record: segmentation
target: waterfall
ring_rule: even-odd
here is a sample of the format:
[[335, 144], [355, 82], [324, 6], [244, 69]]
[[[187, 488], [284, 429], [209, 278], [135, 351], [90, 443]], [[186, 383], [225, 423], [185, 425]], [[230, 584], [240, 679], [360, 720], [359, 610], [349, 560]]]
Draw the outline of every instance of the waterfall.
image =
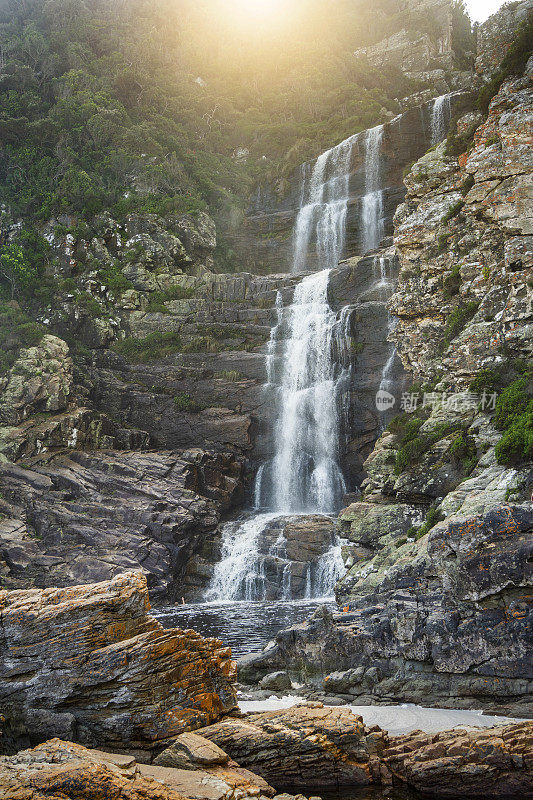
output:
[[[264, 599], [268, 588], [264, 565], [273, 558], [280, 577], [280, 597], [291, 598], [291, 568], [285, 559], [282, 539], [278, 539], [265, 555], [265, 533], [273, 519], [291, 514], [334, 513], [340, 506], [346, 487], [340, 463], [340, 444], [347, 426], [350, 370], [350, 307], [337, 316], [327, 300], [330, 270], [336, 266], [344, 251], [352, 153], [357, 134], [321, 155], [312, 166], [302, 167], [300, 205], [294, 231], [293, 273], [299, 273], [307, 268], [310, 245], [315, 240], [319, 271], [303, 278], [295, 288], [291, 306], [284, 307], [279, 291], [276, 300], [276, 317], [267, 348], [265, 391], [274, 408], [273, 457], [258, 469], [254, 491], [255, 510], [269, 509], [240, 523], [229, 523], [224, 527], [222, 560], [216, 565], [208, 595], [209, 599]], [[364, 142], [366, 194], [362, 202], [362, 217], [364, 250], [377, 248], [383, 236], [382, 146], [384, 127], [380, 125], [366, 132]], [[309, 598], [330, 595], [336, 581], [344, 571], [339, 540], [335, 538], [330, 548], [306, 570], [304, 596]], [[388, 292], [390, 283], [384, 270], [378, 285]]]
[[446, 138], [451, 119], [451, 104], [450, 95], [446, 94], [438, 97], [434, 100], [431, 112], [431, 145], [433, 146], [441, 142]]
[[361, 219], [362, 231], [361, 240], [363, 252], [367, 252], [378, 247], [384, 233], [383, 208], [382, 167], [382, 145], [384, 129], [383, 124], [367, 130], [365, 140], [365, 193], [361, 203]]
[[324, 270], [307, 277], [296, 287], [293, 303], [289, 310], [289, 334], [285, 347], [283, 371], [278, 399], [279, 411], [275, 433], [275, 455], [271, 466], [272, 500], [274, 508], [284, 512], [331, 512], [338, 506], [346, 488], [339, 463], [340, 420], [337, 385], [344, 380], [344, 373], [335, 361], [337, 316], [330, 308], [327, 297], [329, 270]]
[[345, 242], [346, 223], [349, 195], [350, 169], [353, 146], [359, 136], [354, 135], [319, 156], [311, 171], [302, 170], [300, 209], [295, 224], [293, 240], [293, 262], [292, 271], [296, 273], [306, 270], [310, 242], [315, 238], [318, 261], [321, 269], [335, 268], [342, 256]]
[[[222, 530], [222, 557], [216, 566], [207, 595], [207, 600], [261, 600], [266, 598], [267, 588], [265, 565], [268, 559], [274, 559], [281, 569], [279, 593], [280, 599], [291, 599], [291, 563], [286, 560], [285, 542], [281, 534], [265, 555], [264, 534], [272, 520], [289, 514], [334, 513], [340, 505], [346, 486], [340, 465], [340, 444], [347, 412], [345, 397], [349, 383], [350, 358], [348, 348], [350, 315], [345, 309], [339, 316], [331, 308], [328, 301], [328, 288], [330, 271], [326, 269], [305, 277], [295, 288], [292, 304], [284, 308], [280, 292], [276, 301], [276, 318], [267, 348], [267, 379], [264, 388], [275, 405], [274, 454], [270, 461], [261, 465], [257, 473], [254, 491], [255, 508], [269, 508], [269, 513], [258, 513], [244, 521], [227, 523]], [[337, 537], [314, 566], [308, 565], [304, 597], [323, 597], [331, 595], [335, 583], [344, 570]]]
[[212, 580], [206, 595], [206, 600], [213, 601], [240, 599], [251, 601], [264, 599], [265, 590], [265, 579], [262, 560], [258, 556], [260, 536], [267, 524], [278, 515], [274, 513], [253, 515], [246, 520], [226, 523], [223, 528], [222, 549], [222, 556], [215, 569]]

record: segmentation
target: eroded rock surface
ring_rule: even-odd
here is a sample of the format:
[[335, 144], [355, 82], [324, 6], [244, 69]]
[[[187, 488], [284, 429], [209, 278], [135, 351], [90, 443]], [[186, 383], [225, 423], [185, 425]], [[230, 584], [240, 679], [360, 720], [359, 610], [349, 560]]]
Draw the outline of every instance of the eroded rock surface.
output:
[[394, 777], [429, 796], [438, 797], [510, 797], [527, 796], [533, 792], [533, 723], [522, 723], [483, 731], [457, 729], [430, 736], [417, 731], [407, 736], [392, 738], [383, 755], [384, 760]]
[[159, 749], [180, 733], [210, 723], [235, 706], [234, 678], [235, 669], [230, 650], [214, 639], [205, 639], [194, 631], [166, 630], [150, 615], [146, 578], [139, 572], [129, 572], [103, 583], [61, 589], [0, 591], [0, 702], [6, 722], [4, 735], [16, 745], [39, 742], [54, 736], [120, 751], [136, 749], [147, 751]]
[[315, 790], [367, 785], [380, 780], [380, 756], [386, 741], [386, 736], [380, 729], [367, 728], [360, 718], [347, 709], [328, 708], [312, 703], [285, 710], [252, 714], [243, 719], [228, 719], [200, 731], [201, 735], [216, 743], [242, 765], [253, 770], [278, 787]]
[[10, 463], [0, 464], [2, 490], [0, 526], [0, 571], [6, 587], [41, 586], [63, 586], [86, 582], [106, 580], [126, 570], [141, 568], [146, 575], [153, 599], [178, 600], [186, 593], [185, 574], [196, 553], [205, 546], [205, 539], [215, 531], [223, 513], [243, 501], [243, 462], [233, 454], [193, 450], [174, 452], [131, 452], [95, 451], [87, 453], [72, 450], [44, 453], [25, 462], [23, 467]]
[[6, 800], [53, 800], [67, 797], [82, 800], [107, 800], [114, 797], [123, 800], [191, 800], [242, 800], [246, 798], [271, 797], [275, 792], [264, 780], [230, 761], [227, 756], [225, 765], [203, 769], [185, 770], [137, 763], [131, 755], [115, 755], [59, 740], [55, 738], [30, 750], [23, 751], [13, 756], [0, 758], [0, 791]]

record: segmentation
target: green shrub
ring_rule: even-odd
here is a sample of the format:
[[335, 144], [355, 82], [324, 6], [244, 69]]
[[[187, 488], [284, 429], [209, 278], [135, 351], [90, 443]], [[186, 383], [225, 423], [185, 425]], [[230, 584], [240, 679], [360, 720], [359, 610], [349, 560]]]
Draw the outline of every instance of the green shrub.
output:
[[177, 409], [177, 410], [192, 413], [197, 413], [206, 407], [198, 402], [187, 393], [182, 391], [177, 394], [174, 398], [174, 403]]
[[450, 231], [447, 233], [443, 233], [438, 236], [437, 247], [438, 253], [446, 251], [448, 241], [452, 235]]
[[458, 294], [461, 284], [460, 265], [455, 265], [449, 274], [444, 280], [443, 286], [444, 294], [447, 298], [452, 298]]
[[461, 421], [441, 423], [426, 433], [420, 434], [420, 429], [425, 420], [419, 417], [415, 417], [406, 414], [395, 418], [390, 422], [389, 429], [399, 438], [399, 446], [396, 456], [394, 471], [398, 474], [414, 465], [436, 443], [452, 433], [462, 429]]
[[533, 404], [531, 384], [528, 378], [522, 378], [512, 382], [500, 395], [497, 399], [494, 418], [494, 423], [497, 428], [501, 430], [505, 430], [513, 425], [515, 421], [525, 413], [531, 413], [533, 410]]
[[475, 314], [479, 307], [479, 303], [475, 301], [470, 301], [465, 303], [461, 302], [452, 312], [448, 317], [444, 333], [444, 338], [441, 348], [442, 352], [448, 347], [453, 339], [463, 330], [467, 323]]
[[504, 380], [501, 369], [495, 368], [487, 368], [480, 371], [470, 384], [469, 387], [469, 391], [482, 394], [485, 390], [488, 393], [500, 392], [504, 385]]
[[118, 265], [114, 263], [107, 264], [98, 271], [98, 280], [116, 297], [125, 291], [133, 288], [133, 284], [125, 276]]
[[533, 457], [533, 406], [531, 406], [529, 411], [515, 418], [505, 431], [501, 439], [496, 446], [495, 451], [496, 457], [499, 464], [508, 465], [518, 465], [523, 462], [530, 461]]
[[436, 524], [444, 519], [444, 515], [441, 511], [434, 508], [430, 508], [427, 514], [426, 519], [422, 526], [418, 530], [415, 538], [418, 540], [428, 533]]
[[82, 292], [76, 295], [75, 300], [76, 304], [85, 311], [92, 318], [97, 319], [106, 316], [106, 312], [97, 300], [88, 292]]
[[459, 214], [462, 209], [464, 205], [464, 201], [459, 200], [451, 207], [445, 215], [442, 220], [442, 224], [446, 224], [453, 218]]
[[221, 342], [212, 336], [197, 336], [191, 338], [183, 344], [183, 353], [197, 353], [201, 352], [210, 353], [218, 353], [224, 348]]
[[162, 358], [182, 350], [182, 342], [180, 334], [175, 332], [155, 332], [143, 338], [128, 337], [120, 341], [113, 344], [112, 349], [117, 353], [125, 358], [129, 361], [136, 363], [143, 363]]
[[151, 313], [170, 314], [169, 310], [165, 304], [156, 300], [155, 298], [151, 298], [146, 308], [147, 312]]
[[0, 246], [0, 282], [8, 285], [11, 299], [18, 295], [30, 292], [36, 287], [39, 280], [39, 273], [35, 266], [27, 258], [23, 248], [17, 243]]
[[237, 382], [246, 378], [247, 377], [238, 371], [234, 370], [223, 370], [214, 374], [216, 378], [222, 379], [231, 382]]
[[395, 547], [397, 548], [399, 548], [408, 542], [406, 537], [402, 537], [395, 542]]
[[430, 447], [429, 440], [425, 437], [415, 437], [402, 444], [397, 453], [395, 465], [395, 473], [400, 474], [408, 467], [416, 462]]
[[450, 453], [453, 462], [460, 466], [462, 470], [466, 475], [470, 474], [477, 463], [478, 458], [476, 445], [474, 439], [468, 435], [463, 430], [450, 447]]
[[17, 358], [21, 349], [38, 345], [47, 329], [42, 325], [33, 321], [26, 313], [15, 304], [11, 305], [0, 301], [0, 374], [7, 372], [13, 365]]

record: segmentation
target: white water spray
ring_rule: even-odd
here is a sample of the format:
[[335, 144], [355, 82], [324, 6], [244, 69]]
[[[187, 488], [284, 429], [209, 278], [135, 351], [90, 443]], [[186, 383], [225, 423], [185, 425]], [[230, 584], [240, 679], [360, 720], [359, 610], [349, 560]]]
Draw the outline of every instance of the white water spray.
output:
[[304, 169], [302, 176], [301, 203], [294, 230], [294, 250], [292, 271], [296, 273], [306, 270], [310, 245], [315, 239], [318, 262], [321, 269], [330, 269], [336, 267], [343, 254], [346, 235], [346, 220], [349, 197], [350, 170], [353, 146], [359, 136], [354, 135], [319, 156], [310, 174]]
[[382, 173], [382, 147], [384, 128], [382, 124], [367, 131], [365, 141], [365, 194], [361, 202], [361, 241], [363, 254], [378, 247], [384, 233]]
[[450, 95], [446, 94], [438, 97], [434, 100], [431, 112], [431, 145], [433, 146], [441, 142], [446, 138], [451, 119], [451, 104]]

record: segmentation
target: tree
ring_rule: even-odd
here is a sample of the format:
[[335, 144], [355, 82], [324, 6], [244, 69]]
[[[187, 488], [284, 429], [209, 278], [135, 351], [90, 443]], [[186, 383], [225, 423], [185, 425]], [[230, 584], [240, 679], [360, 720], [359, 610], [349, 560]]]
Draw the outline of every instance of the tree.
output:
[[37, 283], [38, 273], [36, 267], [29, 262], [25, 256], [23, 248], [16, 244], [12, 243], [2, 247], [0, 251], [0, 278], [2, 278], [10, 285], [11, 298], [12, 300], [17, 292], [25, 292]]

